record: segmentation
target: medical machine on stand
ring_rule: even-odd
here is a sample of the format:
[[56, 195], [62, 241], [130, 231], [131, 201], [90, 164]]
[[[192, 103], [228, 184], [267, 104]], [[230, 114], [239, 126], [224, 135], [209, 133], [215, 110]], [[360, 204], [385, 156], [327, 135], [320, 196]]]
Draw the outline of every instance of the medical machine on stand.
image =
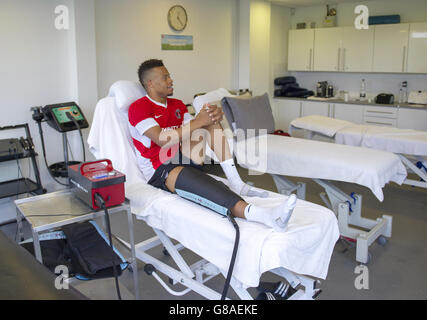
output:
[[[74, 102], [68, 102], [49, 105], [42, 107], [34, 107], [30, 109], [33, 113], [32, 117], [38, 124], [42, 147], [43, 154], [45, 163], [52, 178], [61, 185], [68, 185], [57, 180], [58, 177], [67, 178], [68, 176], [68, 166], [79, 164], [79, 161], [70, 161], [69, 158], [67, 132], [78, 130], [80, 135], [83, 153], [83, 162], [86, 161], [84, 145], [81, 129], [88, 128], [89, 125], [84, 115], [78, 105]], [[46, 153], [44, 137], [41, 122], [46, 122], [51, 127], [62, 134], [64, 161], [48, 165], [46, 157]]]
[[[86, 158], [83, 137], [81, 129], [88, 128], [89, 125], [83, 113], [79, 107], [75, 102], [67, 102], [31, 108], [33, 120], [37, 122], [39, 129], [44, 159], [47, 168], [50, 175], [57, 183], [71, 188], [72, 194], [77, 201], [81, 200], [93, 210], [104, 209], [106, 225], [109, 239], [109, 244], [113, 253], [112, 235], [110, 225], [109, 213], [107, 208], [121, 205], [125, 200], [124, 187], [125, 175], [113, 169], [111, 161], [107, 159], [104, 159], [92, 162], [86, 162]], [[46, 151], [44, 137], [42, 127], [42, 122], [46, 122], [51, 127], [62, 134], [64, 161], [48, 165], [46, 157]], [[80, 135], [83, 154], [83, 162], [69, 160], [67, 132], [78, 130]], [[114, 266], [113, 268], [118, 298], [121, 299], [118, 283], [118, 272]], [[56, 178], [68, 178], [67, 183], [63, 183]], [[114, 265], [114, 257], [112, 257], [113, 265]]]

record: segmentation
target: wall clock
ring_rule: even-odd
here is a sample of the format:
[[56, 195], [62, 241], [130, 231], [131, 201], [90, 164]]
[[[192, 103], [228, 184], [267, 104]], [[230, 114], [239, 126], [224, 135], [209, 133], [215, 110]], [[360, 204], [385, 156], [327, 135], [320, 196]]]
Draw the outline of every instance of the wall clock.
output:
[[180, 5], [174, 5], [169, 9], [168, 14], [168, 21], [169, 25], [172, 29], [176, 31], [180, 31], [184, 30], [187, 24], [188, 20], [188, 16], [186, 11], [184, 7]]

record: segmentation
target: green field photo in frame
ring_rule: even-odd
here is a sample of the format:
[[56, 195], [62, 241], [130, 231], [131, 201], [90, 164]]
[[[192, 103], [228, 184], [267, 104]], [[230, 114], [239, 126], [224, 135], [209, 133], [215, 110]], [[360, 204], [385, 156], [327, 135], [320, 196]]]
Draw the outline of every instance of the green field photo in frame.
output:
[[164, 33], [161, 37], [161, 49], [164, 50], [193, 50], [193, 36], [179, 35], [164, 35]]

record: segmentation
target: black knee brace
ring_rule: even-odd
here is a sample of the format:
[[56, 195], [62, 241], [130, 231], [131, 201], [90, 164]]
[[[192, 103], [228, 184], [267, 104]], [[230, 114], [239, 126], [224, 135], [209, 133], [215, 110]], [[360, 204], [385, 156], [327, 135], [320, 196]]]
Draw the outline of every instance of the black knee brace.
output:
[[184, 198], [208, 208], [222, 215], [226, 216], [238, 201], [243, 200], [242, 198], [233, 192], [223, 183], [217, 180], [197, 169], [190, 167], [184, 167], [178, 176], [175, 185], [175, 192], [183, 198]]

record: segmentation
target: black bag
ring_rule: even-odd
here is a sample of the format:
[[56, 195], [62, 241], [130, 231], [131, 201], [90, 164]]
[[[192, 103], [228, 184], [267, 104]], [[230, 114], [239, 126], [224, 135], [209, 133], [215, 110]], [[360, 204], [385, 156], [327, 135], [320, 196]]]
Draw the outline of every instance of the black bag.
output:
[[274, 84], [278, 86], [283, 85], [289, 84], [296, 83], [296, 78], [292, 76], [284, 76], [286, 77], [281, 77], [277, 78], [274, 80]]
[[[87, 280], [114, 277], [113, 266], [116, 268], [118, 277], [127, 268], [128, 264], [116, 249], [112, 251], [106, 236], [93, 220], [87, 222], [72, 224], [61, 228], [66, 239], [57, 239], [40, 241], [41, 250], [43, 259], [43, 264], [53, 272], [58, 265], [64, 265], [68, 267], [70, 277], [74, 276], [81, 280]], [[27, 243], [22, 246], [34, 255], [34, 249], [32, 243]]]

